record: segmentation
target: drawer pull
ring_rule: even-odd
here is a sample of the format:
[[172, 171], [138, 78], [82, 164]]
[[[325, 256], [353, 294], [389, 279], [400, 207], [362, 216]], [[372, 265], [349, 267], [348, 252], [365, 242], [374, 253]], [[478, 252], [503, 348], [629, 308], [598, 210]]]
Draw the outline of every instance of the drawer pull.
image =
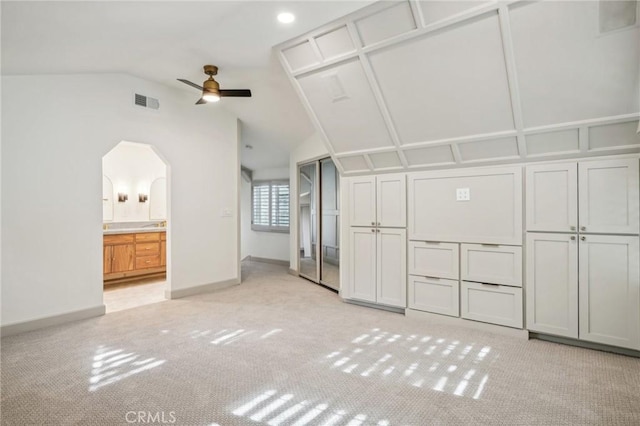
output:
[[144, 262], [147, 263], [147, 264], [152, 262], [149, 260], [148, 260]]
[[500, 284], [491, 283], [481, 282], [479, 283], [483, 285], [496, 286], [500, 286]]
[[485, 243], [480, 244], [483, 246], [490, 247], [498, 247], [500, 246], [499, 244]]
[[424, 276], [424, 278], [436, 280], [437, 280], [441, 279], [439, 277], [429, 276]]
[[440, 244], [440, 242], [438, 241], [424, 241], [425, 244]]

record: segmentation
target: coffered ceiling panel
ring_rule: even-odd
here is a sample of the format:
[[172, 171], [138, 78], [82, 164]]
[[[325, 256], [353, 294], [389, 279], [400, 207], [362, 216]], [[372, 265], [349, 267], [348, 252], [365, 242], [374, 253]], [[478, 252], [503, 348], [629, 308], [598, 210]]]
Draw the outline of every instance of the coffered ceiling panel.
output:
[[473, 8], [476, 8], [486, 3], [486, 2], [479, 1], [439, 0], [441, 1], [420, 1], [418, 2], [423, 18], [425, 24], [431, 24], [445, 19]]
[[410, 31], [416, 28], [416, 21], [410, 6], [408, 2], [399, 2], [390, 7], [372, 14], [355, 22], [359, 35], [364, 45], [367, 46]]
[[276, 47], [283, 65], [342, 174], [353, 175], [404, 169], [439, 169], [488, 164], [501, 164], [640, 152], [640, 99], [640, 5], [632, 1], [517, 1], [400, 0], [378, 2]]
[[599, 2], [591, 1], [570, 2], [553, 1], [515, 4], [510, 12], [513, 43], [523, 111], [524, 123], [526, 127], [638, 112], [638, 80], [640, 59], [639, 50], [640, 31], [637, 26], [611, 32], [599, 34]]
[[369, 169], [366, 161], [363, 156], [353, 156], [351, 157], [343, 157], [338, 159], [339, 163], [344, 171], [350, 172], [355, 171], [368, 171]]
[[528, 155], [541, 155], [566, 152], [579, 152], [579, 131], [576, 129], [571, 129], [567, 130], [528, 135], [526, 137], [526, 147]]
[[518, 148], [517, 147], [516, 138], [501, 138], [503, 139], [476, 141], [458, 144], [458, 148], [462, 157], [462, 161], [466, 162], [473, 161], [485, 160], [508, 157], [509, 158], [519, 158]]
[[393, 144], [362, 67], [359, 61], [353, 60], [338, 65], [328, 70], [302, 76], [298, 80], [304, 93], [315, 113], [324, 131], [327, 135], [336, 153], [392, 146]]
[[371, 54], [370, 60], [401, 142], [405, 144], [514, 129], [507, 78], [497, 13], [491, 13], [446, 30], [438, 32]]
[[415, 166], [437, 164], [456, 164], [453, 155], [452, 150], [450, 145], [442, 145], [440, 146], [426, 147], [424, 148], [408, 149], [404, 151], [406, 159], [407, 159], [409, 166]]

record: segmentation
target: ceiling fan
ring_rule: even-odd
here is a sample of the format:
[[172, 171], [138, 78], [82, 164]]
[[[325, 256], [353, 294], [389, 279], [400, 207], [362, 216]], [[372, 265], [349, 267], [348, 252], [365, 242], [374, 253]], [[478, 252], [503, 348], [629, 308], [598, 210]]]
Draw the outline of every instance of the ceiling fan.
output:
[[219, 84], [212, 76], [217, 75], [218, 67], [214, 65], [204, 65], [204, 73], [210, 77], [203, 82], [203, 87], [184, 79], [176, 79], [179, 81], [202, 91], [202, 96], [196, 103], [196, 105], [204, 104], [210, 102], [215, 102], [219, 101], [221, 97], [251, 97], [252, 95], [249, 89], [221, 90]]

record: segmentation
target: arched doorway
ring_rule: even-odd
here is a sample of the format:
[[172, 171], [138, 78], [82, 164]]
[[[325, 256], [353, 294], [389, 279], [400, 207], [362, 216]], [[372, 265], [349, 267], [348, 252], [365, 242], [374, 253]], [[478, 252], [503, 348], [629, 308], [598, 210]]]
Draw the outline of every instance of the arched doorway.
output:
[[163, 301], [167, 290], [170, 264], [169, 260], [168, 237], [169, 224], [168, 211], [168, 164], [158, 153], [152, 145], [122, 141], [102, 158], [103, 190], [102, 198], [103, 208], [103, 276], [104, 302], [108, 313]]

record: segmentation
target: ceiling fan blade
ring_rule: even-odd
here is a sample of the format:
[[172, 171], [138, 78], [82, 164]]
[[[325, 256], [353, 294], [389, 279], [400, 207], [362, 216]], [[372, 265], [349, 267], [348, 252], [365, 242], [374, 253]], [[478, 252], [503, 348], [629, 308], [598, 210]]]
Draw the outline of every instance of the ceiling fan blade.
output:
[[201, 98], [194, 104], [198, 105], [202, 104], [206, 104], [207, 102], [202, 98]]
[[220, 90], [220, 96], [223, 97], [251, 97], [252, 95], [251, 90], [247, 89], [239, 89], [235, 90]]
[[177, 80], [194, 88], [198, 89], [202, 91], [203, 89], [203, 87], [189, 81], [184, 79], [177, 79]]

